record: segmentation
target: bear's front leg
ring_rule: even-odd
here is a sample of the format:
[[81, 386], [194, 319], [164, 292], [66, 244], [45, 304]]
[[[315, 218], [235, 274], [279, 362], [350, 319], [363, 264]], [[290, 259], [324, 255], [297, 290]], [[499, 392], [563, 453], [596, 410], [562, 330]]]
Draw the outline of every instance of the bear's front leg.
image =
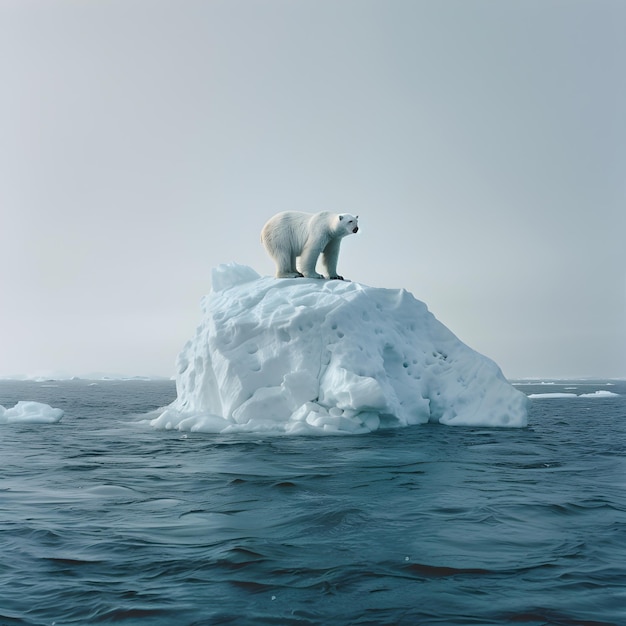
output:
[[319, 255], [321, 251], [321, 247], [318, 245], [311, 245], [307, 242], [300, 257], [300, 270], [305, 277], [309, 278], [324, 279], [324, 276], [320, 274], [316, 271], [316, 266]]
[[340, 247], [340, 239], [331, 240], [324, 249], [322, 255], [322, 263], [327, 270], [329, 279], [344, 280], [343, 276], [337, 274], [337, 265]]

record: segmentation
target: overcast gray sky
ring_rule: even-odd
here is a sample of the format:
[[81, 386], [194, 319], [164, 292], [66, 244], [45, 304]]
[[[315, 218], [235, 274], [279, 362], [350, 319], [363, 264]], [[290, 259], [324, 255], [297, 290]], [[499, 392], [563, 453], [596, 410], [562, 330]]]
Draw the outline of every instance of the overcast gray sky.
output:
[[13, 374], [106, 372], [135, 375], [173, 375], [175, 357], [200, 320], [199, 298], [210, 290], [210, 268], [224, 262], [244, 263], [269, 276], [274, 266], [260, 244], [259, 233], [266, 219], [280, 210], [351, 212], [360, 216], [360, 233], [344, 241], [338, 269], [344, 276], [373, 286], [408, 289], [465, 343], [496, 360], [507, 376], [626, 376], [626, 78], [626, 1], [615, 0], [0, 0], [0, 376]]

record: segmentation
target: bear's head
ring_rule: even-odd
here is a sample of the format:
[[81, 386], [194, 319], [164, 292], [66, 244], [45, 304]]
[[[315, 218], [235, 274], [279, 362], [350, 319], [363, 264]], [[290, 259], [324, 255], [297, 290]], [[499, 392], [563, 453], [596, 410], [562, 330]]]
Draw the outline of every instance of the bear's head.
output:
[[358, 231], [358, 216], [355, 216], [345, 213], [338, 215], [338, 219], [336, 225], [336, 234], [342, 237], [351, 234], [356, 234]]

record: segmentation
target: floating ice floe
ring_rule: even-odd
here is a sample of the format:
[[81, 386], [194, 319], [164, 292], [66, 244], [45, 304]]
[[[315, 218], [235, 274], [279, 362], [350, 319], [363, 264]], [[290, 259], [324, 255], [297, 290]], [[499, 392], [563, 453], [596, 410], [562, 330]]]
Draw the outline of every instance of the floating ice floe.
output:
[[15, 423], [25, 424], [30, 423], [42, 424], [43, 423], [55, 423], [60, 421], [64, 414], [63, 410], [57, 408], [53, 408], [46, 404], [30, 401], [20, 401], [13, 407], [8, 409], [0, 405], [0, 424]]
[[231, 264], [213, 269], [211, 293], [202, 300], [203, 319], [194, 336], [184, 347], [177, 361], [177, 399], [150, 423], [156, 428], [211, 432], [334, 433], [365, 433], [373, 430], [434, 422], [450, 425], [521, 427], [527, 425], [527, 396], [509, 384], [496, 364], [464, 344], [407, 291], [370, 287], [350, 281], [306, 279], [278, 279], [260, 276], [249, 267]]
[[620, 394], [604, 390], [600, 390], [590, 393], [579, 394], [563, 392], [565, 393], [544, 393], [530, 394], [527, 396], [531, 399], [546, 399], [569, 398], [602, 398], [619, 397]]

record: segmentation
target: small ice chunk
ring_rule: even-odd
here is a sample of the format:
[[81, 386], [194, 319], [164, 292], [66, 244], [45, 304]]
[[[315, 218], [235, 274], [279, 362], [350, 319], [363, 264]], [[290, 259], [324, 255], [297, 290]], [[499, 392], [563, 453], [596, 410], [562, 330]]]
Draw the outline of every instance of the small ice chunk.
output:
[[588, 393], [580, 394], [580, 397], [589, 398], [600, 398], [619, 397], [619, 394], [612, 392], [604, 390], [599, 390], [592, 393]]
[[31, 401], [20, 401], [13, 407], [8, 409], [0, 405], [0, 424], [4, 423], [37, 424], [55, 423], [60, 421], [64, 414], [63, 410], [57, 408], [53, 408], [47, 404]]
[[619, 397], [619, 394], [603, 390], [599, 390], [594, 392], [579, 394], [565, 392], [529, 394], [529, 399], [547, 399], [570, 398], [604, 398]]

